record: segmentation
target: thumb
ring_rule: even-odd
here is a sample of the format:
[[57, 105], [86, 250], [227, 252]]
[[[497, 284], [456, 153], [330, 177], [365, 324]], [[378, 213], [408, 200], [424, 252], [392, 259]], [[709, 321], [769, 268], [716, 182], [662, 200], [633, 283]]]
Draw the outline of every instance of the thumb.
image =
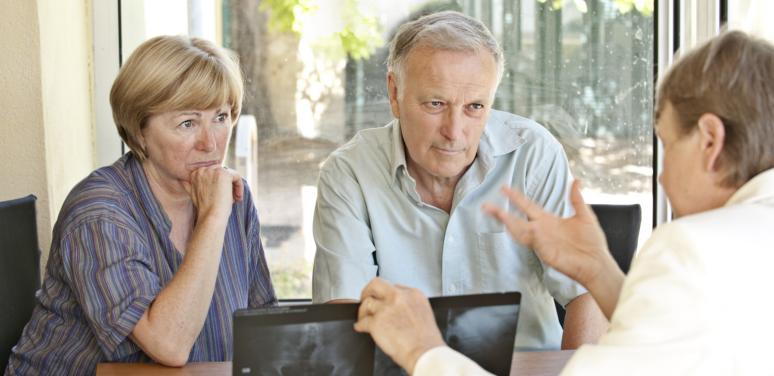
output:
[[244, 197], [244, 183], [240, 174], [233, 170], [226, 168], [226, 170], [230, 173], [232, 181], [232, 194], [234, 202], [241, 201]]
[[370, 333], [372, 322], [372, 317], [370, 316], [362, 316], [364, 317], [360, 317], [353, 327], [356, 332], [365, 333]]

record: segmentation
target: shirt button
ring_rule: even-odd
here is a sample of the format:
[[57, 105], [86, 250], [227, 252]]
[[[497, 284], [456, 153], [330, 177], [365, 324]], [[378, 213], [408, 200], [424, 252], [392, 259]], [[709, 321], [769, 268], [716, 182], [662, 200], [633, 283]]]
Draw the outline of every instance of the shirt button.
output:
[[448, 239], [449, 244], [452, 245], [455, 243], [455, 238], [454, 236], [450, 236]]

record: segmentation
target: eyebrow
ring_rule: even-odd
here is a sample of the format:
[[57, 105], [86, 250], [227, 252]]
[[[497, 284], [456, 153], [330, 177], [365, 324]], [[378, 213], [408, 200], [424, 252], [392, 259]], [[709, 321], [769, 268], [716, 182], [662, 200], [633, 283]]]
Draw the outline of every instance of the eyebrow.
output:
[[199, 117], [201, 117], [201, 112], [195, 111], [183, 111], [177, 114], [179, 115], [176, 116], [182, 116], [191, 115]]
[[[186, 116], [191, 116], [202, 117], [202, 113], [198, 111], [182, 111], [175, 115], [175, 117]], [[230, 112], [228, 108], [218, 108], [216, 112], [216, 116], [222, 114], [227, 114]]]

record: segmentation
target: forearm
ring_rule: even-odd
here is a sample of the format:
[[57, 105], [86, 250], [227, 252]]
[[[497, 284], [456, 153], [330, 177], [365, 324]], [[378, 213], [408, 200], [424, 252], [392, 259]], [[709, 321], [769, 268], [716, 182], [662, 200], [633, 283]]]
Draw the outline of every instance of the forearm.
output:
[[411, 374], [415, 376], [434, 375], [443, 375], [448, 374], [478, 376], [479, 375], [492, 375], [470, 359], [446, 346], [441, 346], [429, 350], [419, 357]]
[[194, 229], [188, 244], [183, 262], [168, 285], [163, 288], [140, 320], [132, 333], [132, 337], [143, 350], [156, 361], [169, 365], [181, 365], [185, 363], [192, 347], [202, 328], [211, 304], [215, 283], [217, 278], [226, 226], [226, 221], [209, 216], [201, 219]]
[[582, 283], [592, 296], [603, 313], [606, 318], [610, 320], [617, 305], [625, 276], [611, 256], [610, 258], [604, 261], [603, 265], [599, 270], [591, 279]]
[[577, 297], [566, 306], [566, 313], [564, 323], [564, 334], [562, 338], [562, 349], [576, 349], [584, 344], [596, 343], [600, 337], [607, 329], [609, 323], [603, 314], [591, 295], [587, 293]]

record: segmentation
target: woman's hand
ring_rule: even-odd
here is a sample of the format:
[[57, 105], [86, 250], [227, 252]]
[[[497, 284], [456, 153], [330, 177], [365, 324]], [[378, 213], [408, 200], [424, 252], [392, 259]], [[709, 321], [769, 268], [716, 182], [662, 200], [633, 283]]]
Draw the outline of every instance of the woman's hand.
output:
[[393, 285], [386, 281], [375, 277], [364, 289], [361, 295], [361, 302], [358, 313], [358, 320], [353, 328], [357, 331], [370, 333], [376, 344], [399, 365], [411, 374], [417, 361], [421, 355], [432, 348], [445, 345], [438, 328], [428, 300], [419, 290], [399, 285]]
[[193, 203], [197, 210], [198, 217], [201, 218], [211, 215], [227, 217], [230, 215], [232, 206], [234, 202], [242, 200], [244, 193], [244, 186], [241, 176], [235, 171], [219, 165], [199, 168], [191, 172], [191, 176], [190, 183], [185, 183], [185, 187], [192, 199]]
[[611, 261], [616, 265], [608, 250], [605, 236], [591, 208], [584, 203], [580, 190], [580, 183], [576, 180], [571, 187], [571, 202], [575, 210], [575, 215], [568, 218], [560, 218], [544, 211], [541, 207], [530, 201], [521, 193], [509, 188], [503, 188], [503, 192], [513, 204], [527, 216], [526, 220], [511, 214], [502, 209], [491, 204], [484, 204], [484, 211], [504, 224], [514, 240], [534, 250], [543, 262], [582, 284], [586, 287], [609, 266]]

